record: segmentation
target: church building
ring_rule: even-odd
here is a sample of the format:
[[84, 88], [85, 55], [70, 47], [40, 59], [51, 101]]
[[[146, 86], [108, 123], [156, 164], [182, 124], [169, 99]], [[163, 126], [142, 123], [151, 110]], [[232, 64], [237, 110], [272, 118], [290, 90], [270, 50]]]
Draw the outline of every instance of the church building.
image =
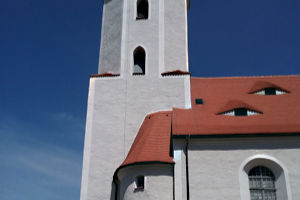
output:
[[81, 200], [236, 200], [300, 200], [300, 75], [286, 76], [238, 77], [218, 78], [203, 78], [191, 77], [188, 66], [187, 15], [190, 4], [189, 0], [103, 0], [103, 15], [100, 54], [98, 74], [91, 75], [89, 88], [81, 190]]

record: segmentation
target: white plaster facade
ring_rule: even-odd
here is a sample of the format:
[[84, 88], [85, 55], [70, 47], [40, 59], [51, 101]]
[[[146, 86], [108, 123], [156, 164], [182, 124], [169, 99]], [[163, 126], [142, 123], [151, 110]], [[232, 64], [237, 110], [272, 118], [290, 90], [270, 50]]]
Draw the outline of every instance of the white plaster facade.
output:
[[136, 47], [141, 46], [146, 50], [147, 60], [146, 74], [150, 76], [157, 76], [163, 72], [177, 70], [188, 71], [188, 60], [187, 21], [187, 13], [188, 1], [184, 0], [148, 0], [149, 6], [149, 18], [146, 20], [136, 20], [136, 14], [137, 0], [103, 0], [103, 14], [101, 43], [99, 65], [99, 73], [109, 73], [125, 75], [126, 72], [131, 73], [132, 69], [133, 58], [132, 53]]
[[[149, 18], [145, 20], [136, 20], [136, 0], [104, 0], [102, 30], [99, 67], [99, 74], [110, 73], [120, 75], [113, 77], [91, 77], [90, 82], [84, 150], [81, 193], [81, 200], [98, 200], [111, 199], [114, 193], [113, 180], [113, 173], [124, 159], [146, 114], [163, 110], [169, 110], [173, 107], [190, 108], [190, 75], [166, 76], [162, 77], [161, 72], [179, 70], [188, 72], [187, 37], [187, 0], [149, 0]], [[137, 46], [144, 47], [146, 54], [146, 70], [145, 75], [137, 76], [132, 75], [133, 69], [133, 52]]]
[[169, 109], [173, 107], [184, 107], [189, 104], [190, 99], [189, 95], [181, 95], [189, 90], [189, 76], [181, 76], [159, 77], [155, 79], [149, 78], [145, 76], [133, 76], [126, 80], [122, 77], [110, 78], [91, 78], [90, 85], [88, 108], [85, 142], [81, 196], [82, 199], [109, 199], [111, 194], [111, 185], [114, 172], [123, 161], [133, 141], [146, 114], [156, 111]]
[[[147, 164], [145, 165], [141, 165], [131, 166], [124, 168], [119, 171], [120, 187], [118, 192], [119, 196], [118, 199], [139, 200], [143, 199], [144, 200], [173, 200], [173, 165], [167, 164]], [[137, 190], [135, 184], [135, 178], [140, 175], [143, 175], [145, 178], [145, 188], [142, 190]]]
[[[216, 137], [214, 138], [193, 138], [188, 141], [188, 153], [186, 153], [186, 141], [181, 139], [175, 140], [175, 147], [174, 151], [177, 152], [178, 157], [173, 158], [176, 160], [174, 176], [175, 182], [175, 199], [187, 199], [188, 195], [190, 200], [199, 200], [203, 199], [218, 200], [222, 199], [241, 200], [250, 200], [248, 173], [251, 168], [260, 165], [268, 167], [275, 173], [276, 180], [277, 200], [283, 200], [300, 199], [300, 159], [299, 155], [300, 151], [300, 137], [250, 137], [236, 138], [228, 137], [220, 138]], [[188, 181], [186, 174], [186, 163], [188, 163]], [[189, 188], [189, 194], [187, 192], [187, 181]], [[186, 160], [186, 154], [188, 154], [188, 160]]]

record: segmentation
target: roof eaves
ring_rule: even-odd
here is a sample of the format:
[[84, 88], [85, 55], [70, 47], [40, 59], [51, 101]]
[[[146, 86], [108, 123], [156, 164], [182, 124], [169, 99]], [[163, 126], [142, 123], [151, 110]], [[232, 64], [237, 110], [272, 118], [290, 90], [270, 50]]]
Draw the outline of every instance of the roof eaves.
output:
[[91, 74], [90, 76], [91, 78], [102, 77], [116, 77], [121, 75], [119, 74], [105, 73], [101, 73], [103, 74]]
[[276, 133], [221, 133], [203, 134], [175, 134], [173, 135], [174, 139], [182, 139], [187, 137], [187, 136], [191, 138], [234, 138], [251, 137], [275, 137], [273, 136], [280, 137], [287, 137], [296, 136], [300, 136], [300, 132], [288, 132], [290, 133], [283, 132], [280, 132]]
[[175, 163], [173, 160], [173, 162], [157, 161], [148, 161], [144, 162], [137, 162], [124, 165], [119, 166], [116, 170], [113, 176], [114, 180], [116, 180], [117, 179], [118, 181], [118, 174], [121, 169], [122, 169], [132, 166], [138, 166], [149, 165], [153, 164], [168, 165], [172, 165], [172, 167]]

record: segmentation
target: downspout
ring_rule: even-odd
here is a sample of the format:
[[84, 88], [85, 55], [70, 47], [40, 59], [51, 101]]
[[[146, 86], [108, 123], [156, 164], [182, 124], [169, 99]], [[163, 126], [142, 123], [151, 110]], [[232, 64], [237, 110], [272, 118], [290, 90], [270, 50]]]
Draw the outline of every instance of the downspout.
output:
[[186, 136], [186, 146], [185, 150], [186, 154], [186, 182], [187, 196], [187, 200], [191, 199], [190, 198], [189, 189], [189, 173], [188, 158], [188, 149], [190, 138], [190, 136]]

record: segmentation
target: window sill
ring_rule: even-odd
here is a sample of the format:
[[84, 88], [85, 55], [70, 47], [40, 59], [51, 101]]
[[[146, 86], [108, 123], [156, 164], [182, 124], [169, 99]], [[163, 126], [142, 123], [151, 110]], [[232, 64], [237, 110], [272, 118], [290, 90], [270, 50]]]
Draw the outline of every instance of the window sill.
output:
[[140, 17], [136, 17], [136, 20], [147, 20], [149, 18]]
[[136, 76], [142, 76], [146, 74], [144, 73], [134, 73], [131, 75]]
[[138, 187], [134, 189], [134, 192], [140, 192], [144, 191], [144, 187]]

